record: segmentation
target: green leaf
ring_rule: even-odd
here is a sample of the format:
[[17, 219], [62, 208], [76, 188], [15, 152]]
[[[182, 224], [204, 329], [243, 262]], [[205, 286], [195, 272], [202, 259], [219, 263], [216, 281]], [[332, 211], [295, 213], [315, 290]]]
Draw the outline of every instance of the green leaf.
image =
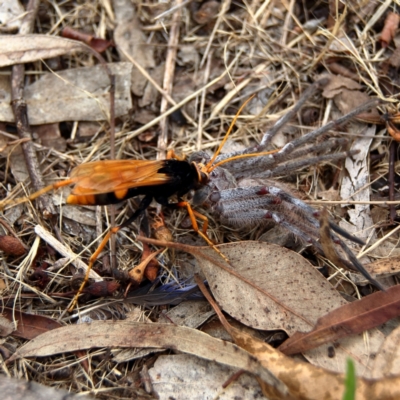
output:
[[343, 400], [355, 400], [356, 388], [356, 378], [354, 361], [350, 358], [348, 358], [347, 361], [346, 375], [345, 384], [345, 391], [343, 396]]

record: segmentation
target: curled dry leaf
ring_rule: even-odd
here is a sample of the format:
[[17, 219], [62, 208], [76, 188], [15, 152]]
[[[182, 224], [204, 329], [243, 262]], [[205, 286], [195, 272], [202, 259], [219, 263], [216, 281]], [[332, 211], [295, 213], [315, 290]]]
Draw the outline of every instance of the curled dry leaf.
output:
[[69, 27], [65, 27], [62, 32], [63, 37], [71, 39], [80, 41], [88, 45], [95, 50], [100, 53], [105, 51], [109, 47], [112, 45], [112, 41], [107, 40], [100, 38], [94, 36], [74, 29]]
[[[152, 282], [157, 278], [160, 267], [158, 260], [155, 258], [151, 258], [147, 263], [147, 265], [145, 265], [144, 273], [144, 277]], [[151, 253], [151, 250], [147, 243], [143, 243], [143, 250], [141, 258], [141, 261], [144, 262]]]
[[21, 348], [11, 357], [10, 362], [21, 357], [40, 357], [60, 353], [100, 347], [114, 348], [119, 347], [125, 348], [132, 347], [147, 347], [171, 349], [194, 355], [205, 359], [212, 360], [225, 365], [245, 370], [255, 375], [279, 392], [285, 395], [287, 391], [286, 386], [284, 385], [264, 368], [250, 354], [233, 344], [214, 338], [197, 330], [166, 324], [150, 324], [126, 321], [97, 321], [90, 324], [80, 324], [79, 329], [74, 325], [64, 327], [45, 333], [34, 339]]
[[385, 292], [376, 292], [359, 300], [342, 306], [319, 319], [312, 331], [305, 333], [297, 332], [289, 339], [278, 348], [286, 354], [293, 354], [303, 352], [327, 342], [334, 342], [343, 337], [360, 333], [382, 324], [400, 315], [400, 284], [389, 289]]

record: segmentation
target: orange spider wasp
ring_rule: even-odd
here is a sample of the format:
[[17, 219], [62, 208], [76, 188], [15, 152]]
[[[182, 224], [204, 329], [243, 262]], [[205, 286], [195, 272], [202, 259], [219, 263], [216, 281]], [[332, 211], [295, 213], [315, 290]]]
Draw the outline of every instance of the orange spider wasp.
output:
[[[9, 205], [14, 205], [33, 200], [50, 191], [69, 185], [74, 185], [72, 192], [66, 199], [66, 204], [77, 205], [106, 205], [115, 204], [140, 195], [144, 196], [134, 214], [121, 225], [111, 228], [104, 237], [97, 249], [90, 258], [84, 279], [68, 310], [72, 311], [89, 278], [90, 271], [95, 261], [111, 236], [130, 224], [142, 214], [149, 206], [153, 199], [162, 205], [186, 208], [192, 223], [193, 228], [221, 257], [228, 261], [226, 257], [217, 249], [207, 235], [208, 219], [203, 215], [193, 210], [188, 202], [182, 200], [183, 196], [193, 189], [197, 189], [206, 184], [211, 171], [218, 166], [236, 159], [270, 154], [276, 151], [263, 152], [236, 156], [214, 164], [215, 160], [225, 143], [239, 115], [252, 96], [241, 107], [232, 122], [219, 147], [210, 161], [206, 164], [190, 163], [175, 156], [173, 152], [169, 152], [169, 157], [164, 160], [151, 161], [147, 160], [108, 160], [85, 163], [73, 169], [68, 179], [49, 185], [27, 197], [20, 198], [15, 200], [3, 200], [0, 204], [0, 210]], [[169, 203], [169, 198], [175, 194], [178, 199], [178, 203]], [[199, 228], [196, 217], [203, 221], [202, 231]]]

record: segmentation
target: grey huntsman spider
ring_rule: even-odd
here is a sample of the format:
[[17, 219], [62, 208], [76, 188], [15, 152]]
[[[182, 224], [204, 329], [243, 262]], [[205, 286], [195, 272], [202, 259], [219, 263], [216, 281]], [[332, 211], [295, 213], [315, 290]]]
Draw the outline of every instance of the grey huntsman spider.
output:
[[[283, 189], [282, 185], [272, 179], [320, 162], [338, 160], [356, 154], [350, 151], [331, 153], [331, 150], [347, 143], [347, 139], [331, 138], [314, 145], [315, 139], [319, 138], [330, 130], [341, 125], [357, 115], [379, 105], [380, 99], [374, 99], [340, 118], [290, 142], [276, 153], [264, 156], [241, 159], [228, 162], [214, 169], [210, 174], [208, 184], [195, 192], [193, 203], [208, 206], [212, 214], [225, 224], [235, 227], [249, 227], [268, 222], [280, 225], [305, 242], [311, 244], [318, 253], [325, 254], [319, 241], [319, 212], [295, 196]], [[214, 164], [237, 155], [266, 151], [273, 137], [297, 112], [311, 95], [327, 81], [320, 80], [309, 87], [294, 107], [269, 130], [264, 134], [260, 144], [235, 153], [219, 155]], [[341, 247], [349, 261], [341, 260], [351, 269], [356, 269], [378, 288], [382, 290], [382, 285], [373, 278], [358, 260], [343, 240], [338, 235], [359, 244], [364, 244], [359, 239], [351, 235], [333, 222], [329, 221], [333, 242]], [[210, 158], [206, 152], [197, 152], [191, 156], [190, 161], [207, 162]], [[251, 186], [242, 186], [241, 182], [249, 178], [253, 179]], [[257, 184], [253, 178], [263, 178], [263, 185]]]

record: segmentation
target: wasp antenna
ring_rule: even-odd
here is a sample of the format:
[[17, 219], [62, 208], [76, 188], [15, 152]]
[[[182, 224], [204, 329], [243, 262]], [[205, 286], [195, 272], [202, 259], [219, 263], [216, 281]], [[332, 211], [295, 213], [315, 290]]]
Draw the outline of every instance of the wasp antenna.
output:
[[273, 154], [279, 152], [280, 150], [281, 149], [277, 149], [266, 152], [254, 153], [252, 153], [239, 155], [231, 157], [221, 161], [216, 164], [211, 166], [207, 171], [209, 173], [215, 169], [216, 168], [228, 162], [229, 162], [240, 159], [252, 157], [256, 157]]
[[0, 201], [0, 210], [3, 210], [5, 207], [10, 206], [14, 206], [30, 201], [34, 200], [46, 193], [64, 186], [70, 185], [70, 184], [74, 183], [74, 179], [66, 179], [68, 180], [61, 181], [47, 186], [35, 192], [29, 196], [19, 198], [15, 199], [9, 199], [11, 200], [6, 199], [2, 201]]
[[219, 146], [217, 150], [214, 154], [211, 160], [207, 163], [206, 167], [206, 171], [210, 173], [211, 167], [227, 140], [239, 116], [246, 105], [254, 98], [255, 94], [254, 94], [248, 98], [242, 105], [239, 109], [231, 123], [226, 134], [225, 135]]

